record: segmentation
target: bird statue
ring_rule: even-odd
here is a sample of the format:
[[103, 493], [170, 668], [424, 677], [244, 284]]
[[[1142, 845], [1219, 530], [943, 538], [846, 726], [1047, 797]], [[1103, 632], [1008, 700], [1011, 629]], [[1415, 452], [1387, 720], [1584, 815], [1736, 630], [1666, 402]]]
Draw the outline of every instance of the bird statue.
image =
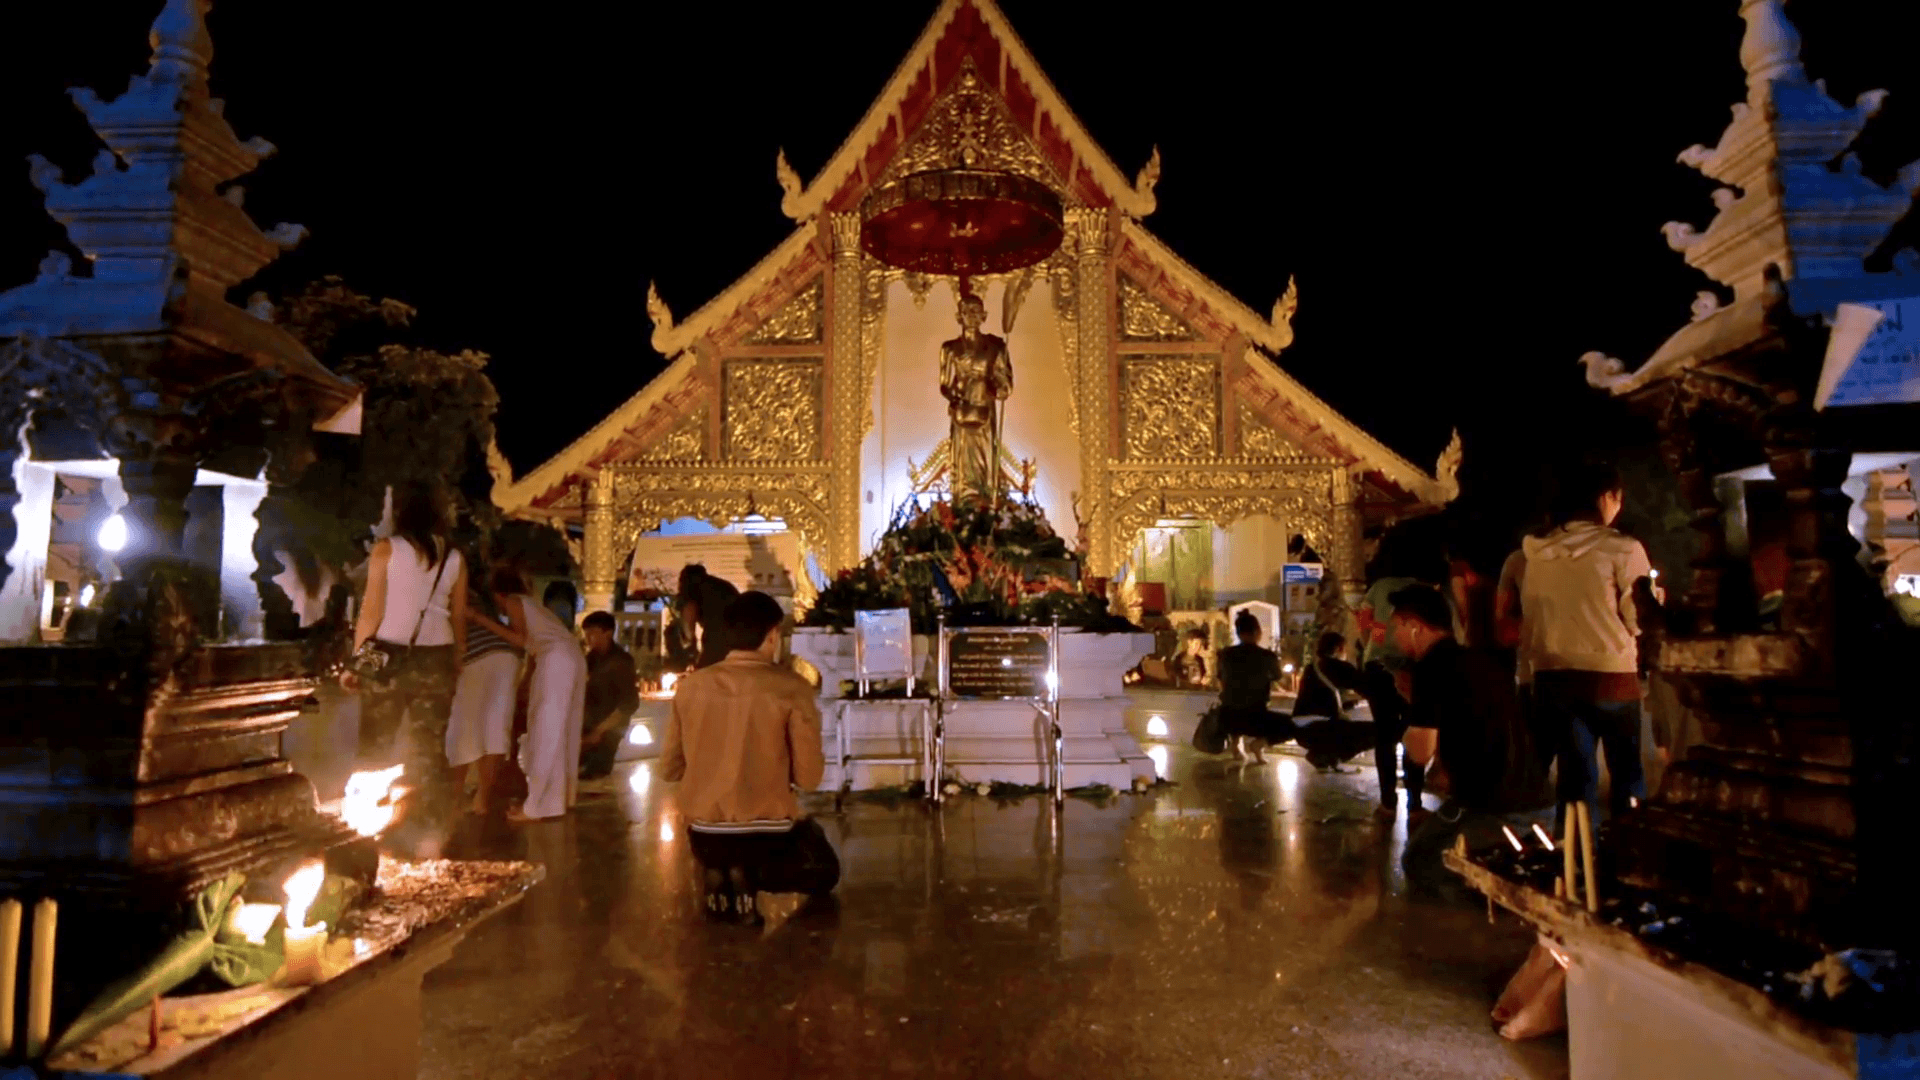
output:
[[1622, 361], [1599, 351], [1589, 351], [1582, 355], [1579, 362], [1585, 367], [1586, 380], [1592, 388], [1611, 391], [1631, 378]]

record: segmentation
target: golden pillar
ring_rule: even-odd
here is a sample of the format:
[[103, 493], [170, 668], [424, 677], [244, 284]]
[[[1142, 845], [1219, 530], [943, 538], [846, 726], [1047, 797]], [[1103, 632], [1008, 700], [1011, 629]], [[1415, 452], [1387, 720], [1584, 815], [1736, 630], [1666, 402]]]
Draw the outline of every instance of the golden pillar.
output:
[[854, 564], [860, 556], [861, 444], [866, 425], [862, 421], [863, 412], [872, 408], [863, 374], [862, 325], [863, 273], [859, 215], [855, 213], [835, 213], [829, 220], [832, 258], [830, 306], [831, 316], [829, 377], [831, 389], [827, 460], [830, 472], [827, 536], [823, 538], [825, 570], [829, 573]]
[[611, 467], [602, 467], [587, 485], [584, 508], [584, 537], [582, 559], [584, 603], [586, 611], [612, 611], [620, 554], [615, 549], [615, 473]]
[[1330, 556], [1334, 564], [1333, 569], [1349, 607], [1357, 607], [1366, 590], [1364, 542], [1364, 522], [1359, 500], [1361, 482], [1347, 467], [1337, 467], [1331, 473], [1332, 524], [1333, 534]]
[[1081, 509], [1087, 521], [1089, 575], [1109, 578], [1117, 565], [1116, 546], [1130, 540], [1113, 536], [1106, 467], [1111, 454], [1113, 375], [1111, 316], [1114, 286], [1111, 265], [1112, 241], [1109, 210], [1103, 208], [1074, 208], [1066, 211], [1075, 256], [1076, 328], [1078, 342], [1080, 442], [1081, 452]]

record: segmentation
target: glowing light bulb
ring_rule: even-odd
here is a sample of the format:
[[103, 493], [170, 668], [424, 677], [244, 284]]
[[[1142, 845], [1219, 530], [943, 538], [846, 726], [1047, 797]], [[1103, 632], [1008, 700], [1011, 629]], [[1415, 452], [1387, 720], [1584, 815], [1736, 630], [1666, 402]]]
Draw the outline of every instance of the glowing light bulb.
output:
[[1146, 734], [1150, 737], [1166, 737], [1170, 734], [1168, 725], [1163, 716], [1157, 714], [1149, 717], [1146, 726]]
[[628, 742], [633, 745], [640, 746], [651, 745], [654, 740], [648, 727], [644, 724], [635, 724], [628, 733]]
[[127, 523], [121, 514], [115, 513], [105, 520], [98, 531], [96, 539], [99, 547], [104, 551], [111, 553], [117, 553], [125, 547], [128, 539]]
[[91, 605], [96, 594], [96, 589], [94, 585], [90, 583], [83, 587], [79, 595], [79, 603], [83, 608]]
[[1284, 664], [1282, 669], [1284, 674], [1292, 674], [1295, 670], [1295, 665], [1290, 662]]

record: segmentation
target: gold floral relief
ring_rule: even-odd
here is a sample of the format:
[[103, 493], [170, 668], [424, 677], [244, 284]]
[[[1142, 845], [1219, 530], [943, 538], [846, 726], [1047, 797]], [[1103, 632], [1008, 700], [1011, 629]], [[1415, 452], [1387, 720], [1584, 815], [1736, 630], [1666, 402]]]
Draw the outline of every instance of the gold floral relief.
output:
[[635, 460], [650, 461], [698, 461], [704, 457], [708, 409], [703, 405], [680, 420], [651, 445], [637, 455]]
[[828, 532], [829, 479], [820, 468], [768, 471], [722, 466], [681, 469], [627, 466], [619, 468], [618, 496], [614, 506], [613, 536], [616, 550], [628, 550], [640, 535], [671, 519], [689, 517], [720, 524], [754, 513], [783, 520], [809, 547], [823, 544]]
[[818, 361], [737, 360], [726, 363], [724, 443], [729, 461], [811, 461], [820, 457], [821, 367]]
[[1003, 170], [1025, 176], [1060, 190], [1066, 187], [1031, 139], [1014, 124], [997, 94], [988, 89], [968, 58], [953, 86], [932, 105], [926, 117], [886, 170], [879, 183], [922, 171], [955, 167]]
[[1199, 336], [1176, 315], [1148, 294], [1144, 288], [1122, 274], [1117, 280], [1120, 317], [1120, 337], [1126, 341], [1167, 342], [1199, 340]]
[[816, 344], [821, 342], [823, 337], [823, 296], [821, 283], [816, 280], [778, 309], [744, 338], [744, 343], [757, 345]]
[[1219, 421], [1218, 357], [1152, 357], [1127, 360], [1124, 370], [1123, 441], [1126, 458], [1137, 460], [1185, 460], [1211, 458], [1217, 454]]
[[1252, 405], [1243, 400], [1237, 403], [1240, 455], [1251, 458], [1278, 458], [1299, 456], [1300, 449], [1285, 432], [1274, 426]]

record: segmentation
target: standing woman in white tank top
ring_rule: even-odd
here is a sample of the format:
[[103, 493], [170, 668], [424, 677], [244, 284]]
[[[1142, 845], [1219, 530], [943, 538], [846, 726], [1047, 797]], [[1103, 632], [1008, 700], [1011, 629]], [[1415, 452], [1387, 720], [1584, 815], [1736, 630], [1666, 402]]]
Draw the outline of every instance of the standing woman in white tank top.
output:
[[410, 831], [423, 839], [440, 835], [450, 821], [454, 795], [445, 747], [448, 722], [466, 635], [467, 568], [460, 552], [452, 547], [434, 491], [422, 485], [410, 484], [396, 494], [393, 536], [376, 544], [370, 556], [366, 593], [356, 624], [354, 648], [375, 639], [392, 659], [377, 677], [342, 676], [343, 686], [362, 695], [356, 770], [367, 770], [405, 764], [404, 783], [416, 792], [409, 811]]

